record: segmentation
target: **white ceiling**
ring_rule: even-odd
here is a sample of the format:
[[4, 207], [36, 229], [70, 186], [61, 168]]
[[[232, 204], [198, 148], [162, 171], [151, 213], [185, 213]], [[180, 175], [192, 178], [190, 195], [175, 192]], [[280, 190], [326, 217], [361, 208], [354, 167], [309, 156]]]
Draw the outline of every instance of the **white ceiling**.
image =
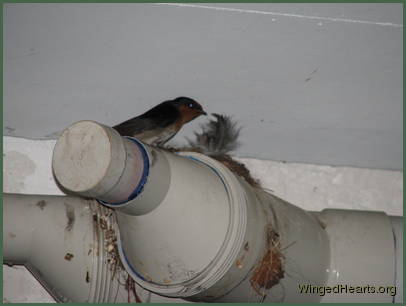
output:
[[[4, 134], [32, 138], [50, 138], [75, 121], [89, 119], [112, 125], [139, 114], [161, 101], [182, 95], [192, 97], [201, 102], [207, 111], [232, 115], [243, 127], [241, 138], [242, 145], [235, 155], [274, 160], [389, 169], [403, 169], [402, 47], [403, 21], [402, 4], [205, 4], [188, 6], [149, 4], [5, 4], [4, 15]], [[187, 126], [173, 140], [178, 143], [193, 133], [206, 118], [200, 118]]]

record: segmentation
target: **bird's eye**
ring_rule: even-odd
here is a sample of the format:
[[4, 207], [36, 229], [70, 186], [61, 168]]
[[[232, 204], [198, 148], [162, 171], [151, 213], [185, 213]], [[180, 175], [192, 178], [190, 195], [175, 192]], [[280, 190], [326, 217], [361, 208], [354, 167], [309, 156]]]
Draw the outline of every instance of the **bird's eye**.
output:
[[189, 102], [188, 107], [193, 108], [194, 106], [191, 102], [190, 104]]

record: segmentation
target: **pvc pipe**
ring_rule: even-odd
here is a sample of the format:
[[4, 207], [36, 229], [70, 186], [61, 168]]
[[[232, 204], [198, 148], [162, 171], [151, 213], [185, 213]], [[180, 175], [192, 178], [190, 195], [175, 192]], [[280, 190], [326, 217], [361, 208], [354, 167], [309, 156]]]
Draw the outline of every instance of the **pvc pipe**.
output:
[[116, 266], [117, 260], [109, 245], [116, 230], [116, 222], [112, 211], [98, 204], [95, 201], [74, 197], [31, 195], [3, 194], [3, 259], [5, 263], [14, 264], [24, 264], [56, 300], [60, 302], [127, 302], [128, 293], [122, 284], [124, 273]]
[[[144, 145], [134, 138], [122, 137], [112, 128], [90, 121], [80, 121], [65, 129], [55, 146], [53, 156], [53, 170], [56, 180], [67, 193], [88, 197], [96, 198], [104, 205], [135, 215], [144, 214], [154, 209], [161, 202], [167, 191], [170, 182], [168, 163], [164, 155], [155, 153], [159, 150]], [[146, 184], [147, 177], [150, 183]]]
[[[245, 279], [247, 289], [254, 300], [263, 300], [269, 281], [261, 279], [263, 271], [255, 269], [270, 251], [269, 239], [275, 239], [282, 249], [295, 241], [285, 252], [307, 276], [317, 284], [325, 282], [329, 255], [326, 233], [315, 217], [300, 209], [249, 185], [237, 177], [219, 162], [198, 153], [186, 153], [184, 157], [142, 144], [133, 139], [139, 145], [128, 148], [146, 153], [134, 155], [143, 157], [130, 165], [134, 168], [140, 167], [136, 173], [144, 172], [143, 178], [138, 180], [134, 190], [143, 190], [134, 197], [119, 203], [102, 203], [116, 208], [119, 227], [119, 249], [122, 262], [132, 276], [142, 287], [165, 296], [187, 298], [194, 300], [212, 301], [222, 297]], [[123, 181], [120, 175], [108, 175], [107, 166], [124, 156], [119, 150], [113, 150], [112, 145], [121, 143], [119, 135], [112, 129], [93, 122], [83, 121], [70, 126], [59, 139], [54, 150], [53, 167], [57, 179], [65, 188], [77, 193], [70, 182], [79, 182], [89, 189], [86, 182], [91, 181], [91, 189], [102, 189], [116, 195], [115, 185]], [[104, 150], [108, 151], [102, 165], [103, 171], [97, 169], [93, 174], [92, 168], [97, 166], [95, 153]], [[281, 261], [284, 255], [274, 249], [280, 263], [273, 280], [276, 285], [283, 276]], [[243, 293], [234, 296], [239, 301], [247, 299], [247, 295]], [[295, 301], [296, 286], [288, 297]], [[319, 297], [309, 296], [303, 300], [318, 301]], [[72, 171], [80, 164], [86, 171]], [[109, 189], [104, 187], [106, 181], [110, 181]], [[79, 194], [83, 194], [85, 188], [81, 187]], [[285, 273], [290, 273], [290, 269], [286, 268]], [[286, 289], [290, 292], [291, 285]], [[281, 300], [277, 297], [271, 300]]]
[[95, 198], [108, 202], [118, 202], [127, 201], [142, 178], [144, 173], [143, 152], [138, 143], [122, 137], [113, 129], [91, 121], [80, 121], [65, 129], [55, 145], [53, 155], [53, 171], [57, 181], [64, 190], [77, 195]]
[[[337, 293], [333, 292], [322, 297], [321, 302], [365, 302], [365, 301], [386, 303], [393, 302], [393, 297], [395, 282], [395, 244], [391, 222], [388, 216], [382, 212], [359, 211], [349, 210], [325, 209], [320, 213], [316, 213], [326, 226], [326, 230], [329, 238], [331, 254], [330, 259], [331, 263], [328, 271], [328, 279], [325, 285], [336, 289]], [[350, 290], [348, 286], [358, 287], [360, 292], [356, 294]], [[347, 286], [341, 289], [337, 289], [337, 285]], [[387, 292], [377, 293], [378, 288]]]
[[394, 216], [390, 216], [390, 219], [392, 226], [394, 236], [395, 246], [395, 283], [397, 290], [395, 297], [393, 302], [398, 303], [403, 303], [403, 217]]
[[[118, 284], [111, 281], [110, 269], [102, 266], [108, 256], [101, 241], [106, 241], [105, 232], [99, 229], [89, 236], [89, 226], [95, 215], [104, 219], [108, 210], [90, 201], [71, 197], [15, 195], [4, 194], [4, 232], [3, 249], [5, 262], [16, 263], [24, 263], [45, 286], [58, 301], [112, 302], [125, 300], [125, 295], [118, 295], [119, 299], [113, 297]], [[331, 263], [329, 267], [329, 281], [323, 285], [335, 286], [340, 283], [354, 284], [354, 274], [357, 279], [355, 285], [360, 286], [373, 284], [387, 286], [381, 274], [387, 275], [391, 284], [391, 269], [389, 265], [381, 267], [381, 263], [385, 263], [384, 259], [392, 249], [391, 245], [390, 228], [387, 223], [388, 219], [383, 213], [358, 211], [334, 210], [326, 210], [320, 213], [311, 213], [322, 220], [328, 230], [331, 245], [336, 246], [331, 255]], [[342, 294], [333, 296], [326, 294], [321, 301], [342, 301], [346, 299], [368, 301], [390, 301], [389, 295], [346, 295]], [[233, 301], [250, 296], [254, 302], [249, 282], [245, 280], [217, 301]], [[395, 302], [403, 301], [402, 282], [402, 243], [396, 247], [397, 292]], [[397, 243], [401, 243], [403, 237], [401, 217], [390, 217]], [[289, 273], [298, 272], [295, 268], [295, 259], [285, 252], [286, 265], [292, 265]], [[91, 235], [95, 238], [92, 252], [86, 254], [80, 247], [88, 245]], [[377, 261], [372, 270], [364, 260], [367, 255], [369, 260]], [[288, 285], [284, 277], [279, 285], [279, 290]], [[93, 271], [83, 280], [83, 269]], [[267, 296], [275, 296], [277, 287], [273, 287]], [[240, 269], [244, 268], [244, 260], [235, 265]], [[344, 233], [336, 226], [349, 227]], [[374, 244], [374, 242], [384, 241], [389, 245]], [[66, 254], [75, 255], [69, 260], [65, 259]], [[190, 300], [201, 300], [199, 296], [193, 296]], [[114, 219], [108, 221], [110, 226], [114, 226]], [[371, 231], [371, 223], [364, 220], [374, 221], [374, 226]], [[364, 253], [352, 252], [354, 247]], [[286, 203], [279, 199], [279, 204], [283, 207]], [[291, 249], [293, 257], [299, 255]], [[281, 300], [286, 301], [286, 295], [282, 295]], [[377, 239], [376, 233], [385, 239]], [[90, 284], [85, 280], [89, 276]], [[251, 218], [251, 223], [258, 220]], [[99, 259], [93, 255], [98, 253]], [[278, 206], [277, 200], [273, 206]], [[267, 297], [262, 301], [268, 301]]]
[[[99, 199], [105, 200], [105, 194], [113, 194], [127, 201], [102, 203], [116, 208], [119, 231], [118, 238], [120, 257], [129, 274], [143, 287], [160, 295], [185, 298], [194, 301], [249, 302], [255, 301], [270, 302], [302, 302], [343, 301], [355, 298], [353, 294], [341, 295], [300, 292], [299, 285], [324, 286], [333, 286], [340, 282], [346, 282], [350, 285], [392, 286], [395, 282], [394, 241], [392, 227], [388, 217], [382, 213], [366, 213], [326, 210], [319, 214], [309, 213], [262, 190], [253, 188], [228, 170], [224, 165], [202, 154], [186, 152], [179, 156], [142, 144], [135, 139], [131, 140], [135, 145], [126, 147], [126, 155], [139, 156], [127, 162], [124, 158], [124, 168], [114, 174], [110, 181], [109, 167], [117, 158], [114, 154], [124, 156], [122, 152], [113, 148], [115, 143], [120, 143], [120, 136], [110, 128], [102, 126], [101, 131], [95, 122], [74, 124], [58, 141], [54, 154], [53, 165], [62, 171], [54, 171], [58, 180], [65, 188], [77, 193], [66, 182], [93, 182], [78, 191], [81, 195], [83, 190], [101, 190]], [[393, 298], [388, 294], [358, 294], [355, 299], [362, 302], [389, 301]], [[93, 162], [101, 149], [109, 152], [101, 162], [102, 169], [91, 170], [100, 164]], [[127, 164], [136, 170], [137, 176], [118, 174], [126, 172]], [[74, 165], [82, 165], [86, 171], [73, 171]], [[126, 183], [132, 186], [127, 189], [116, 188]], [[73, 169], [67, 175], [62, 169]], [[378, 265], [382, 266], [378, 269], [370, 269]]]

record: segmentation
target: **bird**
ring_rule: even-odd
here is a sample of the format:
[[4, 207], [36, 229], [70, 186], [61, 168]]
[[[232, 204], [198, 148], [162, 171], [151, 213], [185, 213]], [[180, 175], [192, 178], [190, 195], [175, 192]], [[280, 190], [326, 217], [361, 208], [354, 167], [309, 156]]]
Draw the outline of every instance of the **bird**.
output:
[[146, 144], [157, 146], [161, 146], [175, 136], [182, 127], [185, 124], [202, 115], [207, 115], [200, 104], [193, 99], [188, 97], [179, 97], [172, 100], [168, 100], [161, 103], [144, 113], [112, 127], [122, 136], [127, 136], [134, 137]]

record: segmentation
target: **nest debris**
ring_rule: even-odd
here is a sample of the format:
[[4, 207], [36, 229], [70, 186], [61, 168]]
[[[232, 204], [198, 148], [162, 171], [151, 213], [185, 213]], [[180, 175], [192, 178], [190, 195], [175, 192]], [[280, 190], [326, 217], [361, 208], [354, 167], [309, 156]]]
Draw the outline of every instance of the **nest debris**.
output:
[[275, 231], [271, 225], [268, 225], [266, 229], [266, 242], [267, 246], [265, 252], [263, 256], [257, 265], [250, 279], [250, 283], [255, 292], [263, 297], [265, 297], [267, 293], [267, 290], [278, 284], [284, 276], [283, 263], [283, 254], [281, 253], [280, 240], [279, 234]]

